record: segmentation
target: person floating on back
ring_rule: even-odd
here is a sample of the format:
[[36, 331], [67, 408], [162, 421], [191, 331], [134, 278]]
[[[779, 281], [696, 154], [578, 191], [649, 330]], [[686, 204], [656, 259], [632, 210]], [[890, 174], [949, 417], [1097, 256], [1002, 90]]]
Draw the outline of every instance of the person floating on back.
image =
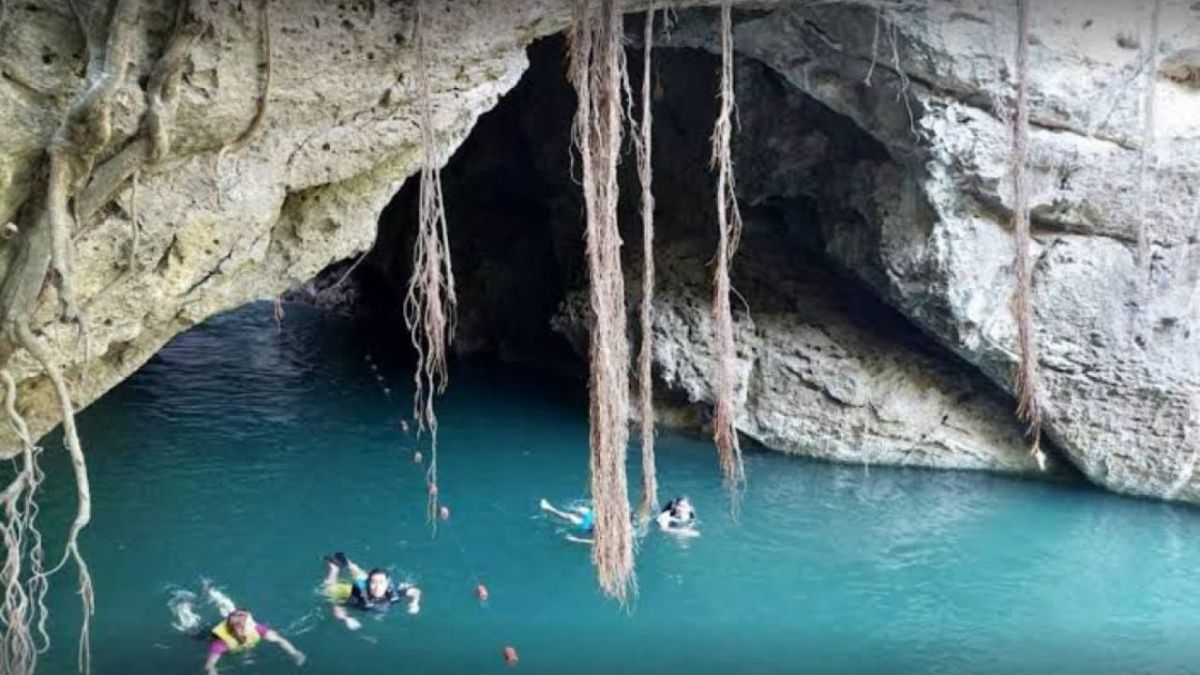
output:
[[[402, 583], [395, 586], [386, 571], [380, 568], [373, 569], [368, 573], [339, 552], [325, 559], [327, 566], [327, 574], [323, 582], [323, 591], [334, 603], [332, 614], [352, 631], [362, 627], [358, 620], [348, 615], [347, 607], [365, 611], [386, 611], [393, 604], [404, 600], [408, 600], [408, 613], [413, 614], [419, 613], [421, 592], [415, 585]], [[341, 570], [346, 571], [350, 578], [349, 582], [339, 580]]]
[[595, 515], [594, 510], [590, 505], [582, 504], [569, 507], [569, 510], [561, 510], [555, 507], [547, 500], [543, 498], [539, 504], [541, 509], [573, 525], [575, 531], [566, 535], [567, 540], [579, 543], [593, 543], [592, 537], [595, 525]]
[[684, 496], [679, 496], [667, 502], [655, 519], [662, 531], [683, 536], [698, 536], [699, 532], [697, 528], [696, 513], [688, 497]]
[[247, 609], [237, 608], [229, 598], [215, 589], [207, 588], [209, 599], [216, 605], [223, 618], [208, 634], [209, 644], [205, 670], [206, 675], [217, 675], [217, 662], [228, 653], [240, 653], [253, 648], [261, 641], [276, 643], [293, 658], [297, 666], [303, 665], [306, 660], [305, 655], [297, 649], [286, 639], [264, 624], [257, 623]]

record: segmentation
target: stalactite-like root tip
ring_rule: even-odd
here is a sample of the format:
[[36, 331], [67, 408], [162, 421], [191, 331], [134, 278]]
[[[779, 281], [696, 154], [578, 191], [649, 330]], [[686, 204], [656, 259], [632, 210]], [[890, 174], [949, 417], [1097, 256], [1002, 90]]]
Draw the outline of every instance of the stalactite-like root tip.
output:
[[1034, 458], [1037, 464], [1039, 471], [1044, 472], [1047, 470], [1047, 458], [1045, 453], [1038, 444], [1035, 444], [1031, 450], [1031, 454]]

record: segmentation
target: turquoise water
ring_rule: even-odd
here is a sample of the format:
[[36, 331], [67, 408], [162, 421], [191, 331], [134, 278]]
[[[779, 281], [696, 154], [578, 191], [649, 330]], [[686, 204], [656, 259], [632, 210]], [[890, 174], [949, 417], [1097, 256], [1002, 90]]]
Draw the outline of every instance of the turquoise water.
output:
[[[688, 492], [699, 507], [703, 536], [687, 542], [652, 534], [643, 541], [638, 562], [640, 594], [628, 613], [598, 595], [585, 546], [563, 542], [555, 524], [538, 515], [537, 500], [578, 498], [587, 484], [586, 408], [581, 385], [494, 367], [456, 367], [451, 390], [442, 401], [441, 485], [453, 517], [433, 539], [425, 522], [423, 478], [392, 426], [404, 404], [385, 399], [363, 356], [388, 351], [388, 340], [301, 307], [289, 308], [283, 334], [276, 332], [268, 305], [256, 305], [217, 318], [178, 338], [133, 377], [81, 415], [81, 428], [90, 452], [96, 515], [84, 541], [97, 586], [94, 673], [200, 673], [204, 647], [174, 632], [166, 605], [171, 592], [209, 579], [308, 653], [308, 673], [494, 673], [506, 670], [499, 653], [508, 643], [519, 649], [521, 673], [844, 673], [1190, 672], [1200, 668], [1200, 518], [1195, 510], [1109, 496], [1081, 486], [1050, 485], [983, 475], [833, 466], [765, 453], [747, 455], [749, 486], [738, 523], [728, 517], [712, 447], [702, 440], [664, 432], [660, 437], [659, 475], [665, 494]], [[420, 615], [392, 612], [351, 634], [331, 618], [314, 590], [323, 572], [320, 556], [340, 548], [365, 565], [391, 566], [426, 590]], [[52, 593], [55, 644], [42, 672], [71, 672], [78, 612], [70, 574], [62, 575]], [[50, 452], [43, 528], [58, 534], [73, 508], [61, 452]], [[295, 673], [297, 668], [273, 645], [263, 645], [248, 659], [226, 658], [224, 673]], [[382, 373], [395, 394], [407, 391], [404, 364], [384, 361]], [[489, 586], [492, 600], [483, 608], [472, 595], [476, 574]]]

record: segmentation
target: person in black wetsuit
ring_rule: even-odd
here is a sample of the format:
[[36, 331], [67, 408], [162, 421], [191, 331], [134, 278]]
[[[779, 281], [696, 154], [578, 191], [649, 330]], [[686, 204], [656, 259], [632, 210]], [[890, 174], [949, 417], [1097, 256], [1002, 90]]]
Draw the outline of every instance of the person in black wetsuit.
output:
[[679, 496], [667, 502], [661, 511], [655, 519], [662, 531], [685, 536], [699, 536], [695, 510], [687, 496]]
[[[408, 612], [414, 614], [419, 613], [421, 592], [415, 585], [405, 583], [394, 584], [385, 570], [378, 568], [366, 572], [342, 553], [337, 553], [326, 559], [328, 571], [323, 585], [326, 595], [334, 601], [333, 614], [351, 630], [357, 630], [362, 624], [348, 614], [347, 607], [363, 611], [387, 611], [393, 604], [407, 600]], [[349, 574], [350, 581], [339, 581], [340, 573], [343, 569]]]

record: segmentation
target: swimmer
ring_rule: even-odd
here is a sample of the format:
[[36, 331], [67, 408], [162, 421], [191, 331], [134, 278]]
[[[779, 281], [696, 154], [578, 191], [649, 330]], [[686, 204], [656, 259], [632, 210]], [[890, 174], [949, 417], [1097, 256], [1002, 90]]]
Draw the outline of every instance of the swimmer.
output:
[[[405, 583], [394, 585], [385, 570], [378, 568], [366, 572], [339, 552], [325, 559], [327, 566], [327, 574], [323, 582], [323, 589], [326, 595], [335, 602], [332, 612], [335, 618], [342, 621], [350, 631], [359, 629], [362, 623], [347, 614], [347, 607], [367, 611], [386, 611], [393, 604], [404, 600], [408, 600], [408, 613], [417, 614], [420, 608], [421, 590], [414, 585]], [[351, 582], [339, 581], [340, 572], [344, 568], [351, 578]]]
[[595, 526], [595, 514], [593, 508], [588, 505], [576, 505], [567, 510], [561, 510], [555, 507], [547, 500], [543, 498], [538, 502], [541, 509], [572, 524], [576, 532], [565, 535], [567, 540], [578, 543], [593, 543], [592, 537]]
[[[207, 588], [209, 599], [217, 608], [223, 618], [219, 623], [205, 634], [195, 635], [209, 640], [208, 655], [205, 664], [205, 675], [217, 675], [217, 663], [225, 654], [242, 652], [254, 648], [260, 641], [275, 642], [294, 660], [297, 666], [302, 666], [306, 660], [305, 655], [297, 649], [285, 638], [265, 625], [256, 622], [248, 610], [239, 608], [226, 596], [215, 589]], [[195, 616], [188, 604], [181, 603], [173, 608], [177, 610], [177, 618], [186, 619], [179, 622], [178, 627], [193, 625]]]
[[685, 536], [698, 536], [699, 532], [696, 528], [696, 512], [687, 496], [679, 496], [667, 502], [655, 519], [662, 531]]

